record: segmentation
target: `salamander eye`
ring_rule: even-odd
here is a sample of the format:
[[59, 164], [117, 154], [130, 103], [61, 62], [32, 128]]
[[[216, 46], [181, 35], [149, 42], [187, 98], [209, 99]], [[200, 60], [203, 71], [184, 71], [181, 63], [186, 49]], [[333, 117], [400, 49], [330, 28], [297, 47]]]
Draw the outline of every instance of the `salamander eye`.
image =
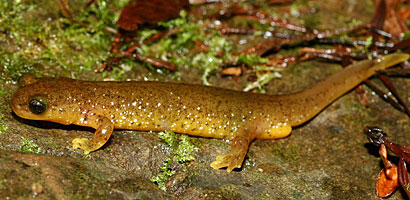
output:
[[46, 111], [48, 107], [47, 100], [47, 98], [43, 96], [39, 95], [34, 95], [36, 96], [31, 97], [29, 101], [29, 109], [30, 109], [32, 113], [36, 114], [40, 114]]

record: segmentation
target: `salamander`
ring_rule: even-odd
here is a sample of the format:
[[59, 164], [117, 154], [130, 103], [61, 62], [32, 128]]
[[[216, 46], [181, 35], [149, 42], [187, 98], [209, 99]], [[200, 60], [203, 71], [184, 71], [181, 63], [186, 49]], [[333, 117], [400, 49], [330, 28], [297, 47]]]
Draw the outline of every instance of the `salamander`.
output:
[[59, 77], [47, 77], [37, 78], [33, 76], [23, 76], [19, 81], [19, 87], [12, 97], [11, 102], [12, 109], [17, 116], [32, 120], [42, 120], [54, 122], [66, 125], [72, 124], [91, 127], [96, 130], [92, 139], [78, 138], [73, 139], [73, 147], [82, 149], [86, 153], [98, 150], [108, 141], [114, 129], [127, 129], [147, 131], [163, 131], [168, 130], [178, 133], [201, 137], [226, 139], [231, 141], [231, 151], [225, 155], [219, 155], [211, 165], [215, 169], [227, 167], [228, 172], [241, 167], [251, 142], [256, 138], [263, 139], [277, 139], [286, 137], [291, 133], [292, 127], [301, 125], [311, 119], [328, 105], [360, 83], [375, 74], [377, 70], [384, 69], [409, 59], [409, 54], [395, 53], [377, 59], [360, 61], [353, 64], [328, 77], [311, 87], [294, 93], [277, 95], [249, 93], [214, 87], [182, 83], [138, 81], [121, 82], [111, 81], [85, 81]]

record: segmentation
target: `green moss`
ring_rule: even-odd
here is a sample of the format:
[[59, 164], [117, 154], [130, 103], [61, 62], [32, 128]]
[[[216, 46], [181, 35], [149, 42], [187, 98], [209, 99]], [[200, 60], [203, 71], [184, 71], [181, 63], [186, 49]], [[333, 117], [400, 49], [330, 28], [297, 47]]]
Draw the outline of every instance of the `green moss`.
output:
[[6, 52], [1, 49], [0, 50], [0, 62], [3, 66], [0, 70], [0, 80], [3, 81], [17, 80], [19, 76], [23, 73], [29, 73], [33, 74], [34, 72], [34, 67], [33, 69], [34, 63], [31, 61], [22, 57], [19, 53], [10, 53]]
[[305, 24], [305, 27], [310, 29], [314, 29], [318, 27], [321, 23], [320, 24], [321, 20], [321, 19], [318, 15], [310, 14], [311, 15], [303, 16]]
[[166, 132], [161, 132], [158, 134], [160, 138], [164, 140], [170, 147], [175, 147], [177, 144], [177, 138], [176, 134], [171, 131], [164, 131]]
[[298, 162], [300, 159], [299, 150], [299, 146], [296, 144], [290, 144], [288, 145], [278, 144], [277, 143], [272, 146], [272, 152], [274, 152], [274, 154], [283, 159], [287, 162]]
[[20, 138], [24, 141], [23, 142], [21, 146], [20, 145], [19, 151], [27, 153], [31, 153], [40, 154], [41, 152], [41, 148], [36, 144], [35, 144], [33, 140], [29, 140], [23, 137]]
[[[129, 1], [100, 0], [86, 8], [76, 0], [70, 3], [76, 20], [83, 22], [85, 27], [62, 16], [57, 3], [44, 0], [38, 1], [0, 0], [0, 63], [4, 64], [4, 68], [0, 69], [0, 80], [16, 80], [23, 73], [30, 73], [40, 76], [44, 75], [51, 76], [63, 75], [75, 78], [82, 72], [92, 72], [100, 69], [103, 62], [111, 55], [109, 50], [114, 35], [106, 29], [116, 29], [115, 23], [119, 17], [121, 8]], [[225, 64], [233, 59], [230, 53], [234, 47], [229, 39], [221, 35], [218, 31], [210, 29], [205, 30], [201, 24], [193, 21], [194, 16], [188, 16], [185, 11], [180, 11], [180, 17], [159, 23], [153, 28], [140, 29], [137, 34], [140, 41], [144, 40], [164, 29], [178, 29], [178, 33], [172, 36], [163, 38], [151, 44], [142, 45], [136, 52], [143, 55], [159, 58], [173, 63], [179, 66], [198, 68], [203, 72], [202, 77], [203, 83], [209, 85], [208, 78]], [[125, 80], [124, 75], [134, 67], [137, 62], [141, 66], [141, 62], [130, 59], [124, 59], [120, 65], [110, 72], [103, 72], [102, 77], [115, 80]], [[266, 59], [244, 55], [238, 59], [250, 66], [254, 63], [265, 63]], [[168, 75], [174, 80], [179, 80], [179, 73], [170, 73], [160, 69], [161, 73]], [[206, 49], [200, 49], [196, 42], [203, 43]], [[148, 68], [157, 71], [159, 70], [147, 64], [143, 64]], [[202, 24], [211, 24], [206, 19]], [[265, 80], [267, 76], [261, 77], [260, 78]]]
[[8, 130], [8, 126], [4, 124], [3, 117], [5, 116], [1, 115], [0, 116], [0, 134], [1, 134], [7, 131]]
[[104, 79], [119, 80], [125, 80], [125, 76], [124, 75], [126, 72], [129, 65], [125, 64], [120, 65], [122, 66], [118, 66], [109, 71], [104, 71], [102, 72], [102, 76]]
[[[257, 80], [248, 84], [247, 85], [244, 89], [244, 91], [249, 91], [255, 89], [260, 93], [264, 93], [265, 91], [263, 87], [274, 78], [280, 78], [281, 76], [282, 75], [278, 72], [282, 70], [279, 68], [272, 67], [267, 65], [270, 59], [251, 54], [243, 54], [238, 56], [235, 58], [237, 64], [244, 64], [252, 68], [253, 68], [253, 70], [256, 74]], [[267, 72], [273, 72], [271, 73], [265, 73]]]
[[410, 38], [410, 32], [404, 32], [403, 37], [402, 35], [401, 41], [405, 40], [409, 38]]
[[297, 17], [300, 16], [300, 10], [299, 12], [300, 7], [299, 9], [299, 4], [295, 3], [291, 5], [290, 8], [290, 14]]
[[185, 163], [189, 161], [195, 160], [191, 153], [198, 151], [198, 148], [191, 144], [187, 135], [181, 135], [177, 138], [176, 134], [171, 131], [159, 132], [159, 137], [164, 140], [167, 144], [172, 150], [172, 151], [161, 167], [160, 166], [161, 171], [158, 175], [151, 177], [151, 181], [156, 183], [161, 190], [166, 190], [165, 183], [169, 177], [173, 176], [176, 172], [175, 170], [171, 169], [171, 165], [176, 162], [180, 164]]
[[267, 73], [263, 74], [258, 77], [257, 81], [249, 83], [244, 89], [243, 91], [249, 91], [253, 89], [258, 89], [256, 90], [260, 93], [264, 93], [265, 91], [263, 87], [265, 85], [273, 79], [276, 78], [280, 78], [281, 76], [281, 74], [277, 72], [272, 72], [274, 73]]
[[238, 64], [246, 64], [248, 66], [252, 66], [256, 65], [265, 64], [269, 62], [269, 60], [270, 59], [266, 58], [251, 54], [243, 54], [236, 57]]
[[87, 71], [94, 71], [110, 55], [109, 50], [113, 34], [106, 31], [107, 27], [115, 28], [115, 22], [119, 15], [119, 11], [121, 7], [126, 1], [118, 1], [100, 0], [97, 4], [93, 4], [87, 8], [83, 8], [79, 11], [74, 10], [76, 19], [83, 22], [87, 26], [82, 26], [59, 15], [59, 9], [56, 2], [52, 1], [40, 1], [0, 0], [0, 63], [4, 64], [4, 68], [0, 70], [0, 76], [2, 80], [16, 80], [21, 73], [31, 72], [48, 73], [54, 75], [65, 74], [74, 77], [80, 72]]
[[370, 36], [366, 38], [366, 42], [365, 47], [364, 49], [369, 58], [370, 60], [372, 55], [370, 52], [370, 48], [372, 44], [373, 37], [371, 36]]
[[348, 23], [347, 26], [352, 27], [364, 24], [364, 22], [360, 20], [354, 19]]
[[[202, 80], [204, 84], [209, 85], [207, 79], [209, 75], [213, 73], [223, 65], [223, 60], [231, 60], [229, 52], [232, 48], [231, 43], [226, 38], [221, 36], [219, 32], [215, 30], [209, 30], [205, 31], [201, 25], [197, 23], [190, 23], [185, 11], [181, 11], [179, 18], [159, 23], [158, 26], [162, 28], [177, 28], [179, 32], [171, 37], [163, 38], [152, 44], [142, 45], [139, 51], [141, 54], [158, 58], [174, 63], [178, 66], [198, 68], [203, 72]], [[140, 31], [139, 35], [143, 38], [147, 38], [157, 32], [150, 29], [145, 29]], [[200, 48], [195, 46], [195, 42], [203, 43], [208, 48], [205, 50], [200, 50], [194, 54], [190, 51], [194, 48]], [[209, 23], [207, 20], [203, 23]]]
[[161, 173], [160, 173], [155, 176], [154, 175], [151, 179], [151, 182], [153, 182], [157, 184], [158, 188], [159, 188], [164, 191], [166, 191], [165, 183], [169, 177], [173, 176], [176, 172], [176, 171], [171, 169], [171, 167], [172, 159], [169, 158], [168, 157], [160, 168], [161, 169]]
[[5, 97], [6, 95], [6, 91], [0, 89], [0, 97]]

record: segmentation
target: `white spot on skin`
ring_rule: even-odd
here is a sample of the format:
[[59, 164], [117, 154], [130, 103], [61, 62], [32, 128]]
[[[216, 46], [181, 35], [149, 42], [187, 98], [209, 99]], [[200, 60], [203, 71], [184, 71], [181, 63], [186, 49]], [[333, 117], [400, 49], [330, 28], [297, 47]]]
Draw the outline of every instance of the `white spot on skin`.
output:
[[105, 129], [104, 128], [101, 132], [102, 134], [106, 134], [107, 130]]

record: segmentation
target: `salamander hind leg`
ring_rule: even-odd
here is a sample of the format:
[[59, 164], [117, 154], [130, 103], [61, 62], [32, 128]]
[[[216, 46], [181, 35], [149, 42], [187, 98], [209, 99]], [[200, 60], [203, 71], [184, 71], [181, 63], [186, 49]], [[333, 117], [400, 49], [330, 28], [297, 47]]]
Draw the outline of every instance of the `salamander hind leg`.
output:
[[238, 130], [237, 134], [234, 138], [231, 143], [231, 149], [229, 153], [224, 155], [221, 155], [217, 156], [215, 161], [211, 163], [211, 168], [212, 166], [215, 170], [216, 169], [227, 167], [227, 172], [231, 172], [234, 168], [241, 168], [244, 159], [248, 151], [249, 146], [252, 141], [254, 138], [254, 134], [247, 128], [243, 128]]
[[73, 148], [79, 148], [83, 150], [85, 154], [89, 154], [88, 153], [99, 149], [100, 148], [107, 142], [111, 135], [113, 131], [114, 127], [113, 123], [107, 118], [102, 116], [96, 116], [96, 118], [91, 120], [95, 120], [95, 126], [93, 126], [96, 130], [94, 135], [92, 139], [90, 141], [86, 138], [76, 138], [72, 141], [73, 143]]

